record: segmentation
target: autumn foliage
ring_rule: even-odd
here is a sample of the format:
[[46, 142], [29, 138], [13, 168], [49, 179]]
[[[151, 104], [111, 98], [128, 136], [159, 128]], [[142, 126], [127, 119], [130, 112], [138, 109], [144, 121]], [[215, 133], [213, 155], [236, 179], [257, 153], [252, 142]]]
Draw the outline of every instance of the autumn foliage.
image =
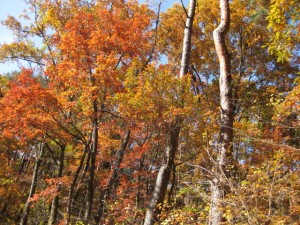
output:
[[[172, 144], [170, 138], [175, 120], [180, 118], [180, 130], [177, 149], [163, 204], [159, 205], [159, 214], [156, 224], [209, 224], [210, 218], [212, 181], [217, 177], [222, 177], [221, 185], [226, 193], [219, 208], [222, 214], [222, 224], [300, 224], [300, 144], [299, 101], [300, 97], [299, 62], [299, 17], [296, 12], [299, 7], [298, 1], [244, 1], [236, 0], [230, 1], [231, 13], [231, 27], [227, 34], [226, 44], [230, 53], [234, 112], [232, 155], [232, 163], [216, 171], [216, 163], [219, 158], [220, 106], [219, 85], [219, 67], [212, 34], [220, 20], [217, 0], [198, 0], [193, 26], [190, 64], [188, 73], [182, 80], [179, 76], [186, 11], [181, 5], [176, 4], [161, 13], [158, 5], [151, 6], [134, 1], [32, 0], [27, 2], [28, 10], [21, 21], [11, 16], [2, 23], [14, 32], [15, 39], [14, 43], [0, 43], [0, 62], [17, 61], [23, 65], [18, 72], [0, 75], [0, 224], [143, 224], [159, 171], [166, 161]], [[22, 20], [27, 20], [27, 25], [22, 25]], [[289, 37], [286, 41], [278, 37]]]

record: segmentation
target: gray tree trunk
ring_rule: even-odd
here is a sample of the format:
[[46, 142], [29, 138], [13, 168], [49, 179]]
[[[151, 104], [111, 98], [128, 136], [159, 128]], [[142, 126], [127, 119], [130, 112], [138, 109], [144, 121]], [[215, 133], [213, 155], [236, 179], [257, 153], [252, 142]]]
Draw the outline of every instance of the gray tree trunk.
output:
[[163, 165], [161, 167], [158, 173], [155, 186], [150, 203], [149, 207], [147, 211], [145, 220], [143, 225], [153, 225], [154, 223], [159, 221], [158, 217], [161, 211], [159, 206], [162, 206], [163, 204], [171, 174], [174, 164], [174, 160], [176, 152], [177, 152], [180, 129], [182, 120], [175, 119], [171, 125], [169, 146], [166, 152], [167, 162]]
[[195, 14], [196, 4], [196, 0], [190, 0], [189, 8], [185, 26], [184, 33], [183, 47], [181, 63], [180, 73], [179, 77], [181, 78], [185, 76], [188, 72], [188, 70], [190, 63], [191, 48], [192, 42], [191, 43], [192, 33], [192, 28]]
[[35, 189], [36, 189], [38, 175], [39, 167], [41, 163], [41, 158], [43, 154], [44, 148], [44, 144], [40, 142], [38, 152], [36, 157], [34, 169], [32, 179], [31, 185], [28, 197], [23, 209], [22, 217], [21, 218], [20, 225], [26, 225], [28, 220], [28, 216], [30, 209], [30, 198], [32, 198], [35, 193]]
[[213, 35], [216, 50], [219, 61], [220, 69], [220, 78], [219, 83], [220, 93], [221, 121], [218, 159], [214, 169], [215, 178], [211, 181], [211, 194], [210, 225], [219, 225], [222, 221], [222, 200], [225, 194], [224, 182], [225, 168], [232, 159], [233, 139], [233, 125], [234, 111], [232, 93], [232, 84], [230, 55], [226, 46], [225, 39], [227, 33], [230, 27], [230, 13], [229, 0], [220, 0], [221, 21], [218, 27], [214, 30]]
[[[169, 145], [166, 151], [166, 164], [162, 165], [158, 173], [155, 186], [145, 218], [144, 225], [153, 225], [154, 223], [159, 221], [158, 217], [160, 213], [160, 209], [163, 204], [171, 174], [173, 169], [175, 156], [178, 148], [179, 136], [182, 119], [176, 116], [172, 122], [170, 128], [170, 132], [169, 134], [170, 138]], [[188, 68], [190, 63], [191, 41], [192, 32], [192, 28], [195, 12], [196, 4], [196, 0], [191, 0], [189, 6], [184, 33], [183, 48], [180, 73], [179, 76], [181, 78], [185, 76], [188, 72]]]

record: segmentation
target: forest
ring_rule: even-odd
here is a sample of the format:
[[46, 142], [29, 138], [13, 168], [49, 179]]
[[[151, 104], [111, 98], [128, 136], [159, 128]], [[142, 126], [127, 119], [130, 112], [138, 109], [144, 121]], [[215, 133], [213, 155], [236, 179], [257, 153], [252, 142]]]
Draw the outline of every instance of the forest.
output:
[[0, 74], [0, 224], [7, 225], [155, 225], [300, 225], [300, 16], [300, 0], [193, 0], [175, 3], [166, 9], [163, 1], [143, 2], [136, 0], [25, 0], [27, 8], [20, 17], [9, 16], [1, 24], [13, 32], [14, 42], [0, 44], [0, 64], [15, 62], [20, 66], [18, 70]]

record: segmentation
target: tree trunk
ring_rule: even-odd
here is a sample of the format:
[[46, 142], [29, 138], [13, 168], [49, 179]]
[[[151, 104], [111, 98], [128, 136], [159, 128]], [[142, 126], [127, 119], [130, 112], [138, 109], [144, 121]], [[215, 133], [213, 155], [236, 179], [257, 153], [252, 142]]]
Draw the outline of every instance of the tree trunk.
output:
[[[175, 117], [171, 124], [169, 136], [170, 138], [169, 145], [166, 151], [166, 164], [162, 165], [158, 173], [155, 186], [145, 218], [144, 225], [153, 225], [154, 223], [159, 221], [158, 218], [161, 210], [160, 208], [163, 204], [171, 174], [174, 166], [175, 155], [177, 151], [178, 147], [180, 128], [183, 120], [179, 117]], [[195, 12], [196, 4], [196, 0], [191, 0], [188, 11], [184, 33], [183, 48], [181, 64], [181, 68], [179, 76], [181, 78], [185, 76], [188, 72], [188, 69], [190, 62], [191, 42], [192, 28]]]
[[91, 216], [93, 203], [94, 197], [94, 176], [96, 165], [96, 159], [98, 144], [98, 127], [97, 104], [98, 103], [94, 102], [94, 118], [95, 116], [93, 123], [93, 130], [92, 145], [90, 149], [90, 162], [89, 173], [88, 184], [86, 210], [84, 219], [87, 223]]
[[212, 186], [211, 193], [210, 225], [219, 225], [222, 220], [222, 199], [225, 195], [224, 180], [225, 168], [232, 159], [233, 141], [233, 117], [234, 117], [232, 97], [232, 84], [230, 56], [225, 42], [225, 38], [230, 26], [230, 15], [229, 0], [220, 0], [221, 21], [218, 27], [214, 30], [213, 34], [215, 46], [219, 61], [220, 69], [220, 78], [219, 82], [220, 92], [221, 120], [220, 137], [219, 144], [217, 165], [215, 165], [214, 172], [215, 176], [211, 183]]
[[39, 167], [41, 163], [41, 158], [43, 154], [44, 149], [44, 145], [45, 144], [41, 143], [39, 145], [39, 151], [37, 157], [36, 155], [36, 159], [33, 173], [31, 185], [29, 194], [26, 202], [24, 206], [22, 215], [20, 225], [25, 225], [27, 224], [28, 216], [30, 209], [30, 200], [33, 196], [35, 194], [35, 190], [36, 188], [38, 175]]
[[[50, 216], [48, 221], [48, 225], [51, 225], [57, 222], [57, 216], [59, 200], [59, 196], [57, 194], [52, 201]], [[65, 149], [65, 145], [61, 145], [60, 147], [61, 153], [60, 151], [59, 162], [58, 174], [57, 177], [60, 178], [61, 178], [63, 174], [64, 162]], [[58, 192], [60, 188], [61, 187], [58, 187]]]
[[149, 207], [147, 211], [145, 220], [144, 225], [153, 225], [154, 223], [159, 221], [158, 217], [161, 211], [159, 206], [163, 206], [164, 198], [166, 194], [167, 188], [170, 178], [170, 177], [174, 164], [175, 155], [177, 151], [181, 122], [182, 124], [182, 120], [175, 119], [172, 123], [171, 125], [170, 136], [170, 141], [169, 146], [166, 152], [167, 161], [166, 162], [160, 169], [158, 173], [155, 186], [150, 203]]
[[96, 223], [102, 223], [103, 215], [105, 204], [106, 199], [108, 198], [113, 187], [116, 182], [118, 175], [119, 169], [120, 171], [120, 166], [123, 160], [124, 153], [127, 147], [129, 141], [130, 135], [130, 130], [128, 130], [123, 141], [121, 145], [121, 147], [117, 152], [117, 158], [114, 164], [114, 167], [110, 177], [107, 183], [100, 193], [99, 203], [98, 210], [98, 214], [96, 218]]
[[196, 0], [191, 0], [189, 5], [189, 9], [186, 21], [184, 32], [183, 49], [181, 62], [181, 66], [180, 73], [179, 77], [182, 78], [188, 73], [188, 69], [190, 64], [191, 46], [192, 44], [191, 40], [192, 34], [192, 30], [193, 22], [195, 14], [196, 4]]
[[86, 157], [86, 155], [88, 151], [88, 146], [85, 146], [84, 152], [82, 156], [78, 167], [77, 168], [76, 172], [75, 172], [74, 176], [70, 189], [68, 197], [67, 214], [66, 224], [69, 224], [70, 222], [71, 211], [72, 209], [73, 199], [75, 186], [77, 182], [79, 175], [80, 172], [83, 166], [84, 161]]

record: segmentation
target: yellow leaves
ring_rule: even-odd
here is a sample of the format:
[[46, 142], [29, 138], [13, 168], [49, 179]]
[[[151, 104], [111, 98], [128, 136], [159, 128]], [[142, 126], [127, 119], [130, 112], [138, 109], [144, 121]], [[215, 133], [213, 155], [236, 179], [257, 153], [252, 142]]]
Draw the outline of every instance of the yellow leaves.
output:
[[0, 99], [5, 96], [5, 95], [9, 88], [8, 85], [9, 81], [8, 81], [7, 77], [3, 76], [0, 74]]
[[58, 17], [57, 13], [57, 9], [54, 8], [50, 6], [46, 11], [44, 15], [43, 16], [42, 20], [42, 24], [46, 24], [45, 25], [54, 27], [57, 30], [63, 29], [62, 28], [63, 25], [62, 22]]
[[38, 61], [42, 60], [42, 56], [41, 52], [39, 52], [37, 48], [34, 47], [33, 43], [17, 42], [13, 42], [15, 43], [8, 44], [4, 44], [0, 46], [0, 61], [17, 60], [23, 59], [24, 60], [30, 60], [40, 62]]
[[119, 103], [119, 113], [127, 118], [134, 118], [140, 120], [151, 121], [170, 122], [174, 116], [179, 115], [184, 117], [189, 115], [195, 101], [194, 96], [189, 92], [190, 82], [186, 80], [181, 80], [169, 72], [149, 67], [146, 72], [139, 74], [139, 76], [135, 76], [130, 71], [125, 79], [125, 91], [122, 93], [118, 93], [114, 99]]
[[277, 62], [283, 62], [287, 61], [291, 58], [292, 54], [292, 49], [296, 46], [300, 39], [299, 36], [299, 29], [297, 26], [297, 20], [298, 22], [300, 17], [299, 15], [300, 5], [299, 1], [289, 0], [273, 0], [271, 5], [267, 19], [268, 21], [268, 28], [271, 29], [273, 34], [270, 43], [268, 43], [268, 49], [270, 53], [277, 56]]
[[[178, 201], [182, 201], [178, 199], [175, 199], [173, 205], [168, 205], [168, 203], [165, 203], [160, 216], [160, 223], [158, 224], [165, 225], [173, 224], [180, 225], [187, 225], [185, 224], [196, 225], [205, 224], [205, 222], [207, 218], [208, 210], [209, 207], [204, 205], [204, 206], [199, 207], [199, 208], [193, 204], [182, 208], [177, 208], [175, 202]], [[191, 195], [190, 197], [186, 197], [191, 199], [193, 198]], [[208, 209], [206, 212], [205, 208], [203, 211], [203, 207]]]
[[[293, 179], [299, 179], [298, 171], [293, 171], [288, 168], [293, 168], [293, 161], [290, 161], [288, 152], [279, 150], [275, 152], [273, 156], [269, 157], [265, 157], [263, 161], [259, 165], [251, 166], [247, 169], [247, 176], [242, 182], [235, 195], [227, 196], [227, 201], [231, 201], [235, 204], [239, 204], [242, 200], [242, 205], [243, 215], [247, 216], [250, 219], [260, 224], [267, 219], [277, 224], [289, 224], [290, 217], [281, 210], [285, 210], [290, 207], [284, 204], [299, 195], [299, 190], [291, 185], [298, 183]], [[237, 210], [229, 204], [228, 204], [226, 210]], [[237, 215], [242, 212], [236, 212], [233, 214]]]
[[248, 135], [253, 137], [255, 134], [258, 135], [259, 135], [260, 132], [257, 126], [257, 123], [253, 122], [255, 121], [250, 121], [246, 119], [241, 119], [240, 121], [236, 121], [234, 125], [237, 130], [241, 130], [243, 133], [243, 131], [248, 133]]
[[[277, 114], [278, 115], [275, 115], [273, 119], [274, 119], [277, 121], [281, 121], [293, 114], [299, 114], [300, 110], [300, 100], [299, 102], [300, 96], [300, 86], [298, 83], [290, 92], [283, 95], [282, 94], [282, 98], [277, 100], [275, 107]], [[299, 127], [299, 124], [294, 124], [291, 126], [295, 127], [293, 126]]]

